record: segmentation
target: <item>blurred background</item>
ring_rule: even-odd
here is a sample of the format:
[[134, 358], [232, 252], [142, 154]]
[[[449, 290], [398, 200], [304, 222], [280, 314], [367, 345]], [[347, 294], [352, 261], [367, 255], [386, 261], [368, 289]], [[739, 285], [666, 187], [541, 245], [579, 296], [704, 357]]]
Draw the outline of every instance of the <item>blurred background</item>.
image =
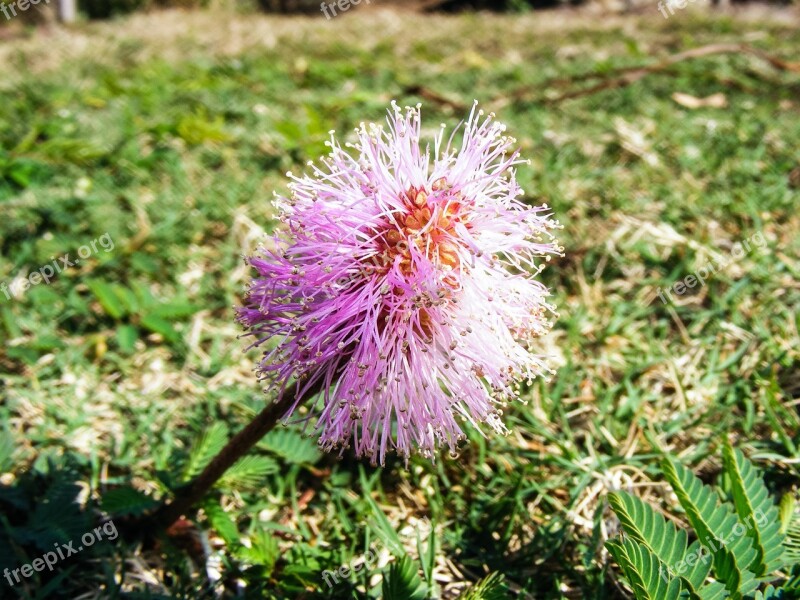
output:
[[[6, 1], [0, 8], [0, 569], [17, 569], [111, 517], [120, 532], [19, 581], [0, 577], [0, 598], [631, 598], [602, 543], [618, 531], [606, 494], [624, 488], [671, 514], [676, 504], [657, 467], [661, 453], [672, 453], [708, 483], [720, 474], [719, 445], [728, 438], [757, 464], [775, 496], [795, 496], [798, 483], [800, 246], [800, 16], [797, 5], [666, 0], [534, 1], [361, 1], [328, 18], [317, 1], [134, 0]], [[552, 206], [565, 254], [541, 274], [561, 314], [552, 333], [540, 341], [558, 374], [523, 388], [525, 401], [504, 411], [510, 436], [489, 439], [472, 429], [460, 455], [375, 468], [352, 457], [323, 455], [297, 425], [276, 429], [224, 478], [198, 509], [157, 541], [140, 539], [124, 526], [190, 479], [267, 401], [251, 372], [259, 353], [245, 353], [233, 315], [250, 272], [242, 261], [276, 225], [272, 192], [287, 193], [285, 173], [324, 153], [329, 129], [346, 137], [361, 121], [382, 121], [393, 98], [403, 105], [420, 104], [427, 133], [458, 124], [475, 99], [507, 125], [531, 164], [517, 172], [528, 202]], [[686, 278], [713, 267], [713, 274], [690, 286]]]

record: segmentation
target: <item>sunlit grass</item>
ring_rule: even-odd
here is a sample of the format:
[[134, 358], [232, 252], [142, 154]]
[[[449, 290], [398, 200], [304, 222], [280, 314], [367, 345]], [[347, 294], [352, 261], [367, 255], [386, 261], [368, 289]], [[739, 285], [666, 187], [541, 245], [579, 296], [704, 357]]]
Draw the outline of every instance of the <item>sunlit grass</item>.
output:
[[[364, 120], [381, 120], [390, 101], [422, 103], [425, 123], [455, 125], [465, 114], [405, 91], [417, 85], [467, 107], [476, 98], [506, 123], [533, 164], [518, 173], [529, 200], [548, 203], [564, 226], [559, 237], [567, 253], [542, 274], [562, 314], [553, 333], [540, 343], [559, 371], [550, 382], [537, 381], [504, 416], [512, 435], [498, 440], [473, 432], [458, 459], [391, 461], [384, 470], [318, 453], [296, 425], [260, 446], [253, 472], [241, 472], [210, 498], [198, 522], [221, 557], [222, 579], [231, 595], [237, 578], [273, 597], [359, 597], [376, 594], [391, 551], [381, 544], [379, 565], [329, 589], [320, 573], [349, 564], [392, 528], [415, 559], [417, 520], [430, 518], [437, 543], [433, 574], [445, 598], [492, 571], [504, 573], [512, 590], [538, 598], [606, 598], [620, 596], [601, 544], [615, 526], [604, 500], [607, 491], [626, 488], [657, 502], [666, 494], [656, 466], [661, 452], [675, 453], [702, 474], [718, 472], [715, 449], [726, 435], [758, 460], [775, 490], [796, 486], [799, 302], [798, 191], [789, 180], [800, 159], [800, 80], [746, 56], [726, 55], [686, 62], [629, 86], [549, 106], [508, 100], [517, 89], [568, 76], [629, 65], [705, 43], [743, 40], [793, 61], [800, 43], [797, 26], [677, 15], [665, 24], [657, 14], [637, 19], [576, 17], [563, 31], [554, 15], [433, 17], [353, 14], [337, 20], [277, 19], [169, 12], [78, 29], [74, 33], [3, 42], [10, 77], [0, 83], [0, 282], [9, 282], [107, 232], [115, 242], [115, 251], [91, 256], [47, 286], [37, 285], [11, 300], [0, 293], [0, 364], [4, 383], [0, 413], [10, 443], [0, 443], [0, 480], [10, 484], [26, 470], [73, 467], [88, 503], [125, 484], [158, 498], [185, 475], [188, 451], [216, 423], [215, 440], [240, 427], [266, 401], [250, 372], [257, 355], [244, 355], [232, 314], [248, 272], [241, 259], [273, 228], [272, 190], [286, 191], [284, 173], [321, 154], [330, 129], [347, 132]], [[192, 599], [206, 577], [181, 548], [133, 548], [121, 542], [98, 550], [101, 562], [79, 562], [58, 588], [63, 597], [115, 586], [127, 558], [124, 589]], [[767, 241], [671, 304], [663, 304], [657, 294], [758, 232]], [[702, 97], [724, 93], [726, 107], [687, 109], [670, 98], [676, 92]], [[175, 39], [174, 29], [185, 21], [189, 33]], [[12, 552], [12, 565], [29, 560]]]

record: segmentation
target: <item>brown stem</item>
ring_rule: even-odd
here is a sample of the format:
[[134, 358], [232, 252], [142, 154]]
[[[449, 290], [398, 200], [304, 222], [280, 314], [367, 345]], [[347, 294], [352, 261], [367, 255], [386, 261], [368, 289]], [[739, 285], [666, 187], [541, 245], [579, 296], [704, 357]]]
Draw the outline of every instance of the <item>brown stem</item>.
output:
[[[241, 458], [285, 416], [294, 402], [293, 392], [287, 390], [277, 399], [265, 407], [248, 425], [232, 438], [205, 468], [198, 477], [188, 484], [178, 489], [173, 500], [163, 505], [145, 519], [158, 530], [165, 530], [201, 500], [227, 470]], [[319, 391], [318, 385], [308, 390], [300, 400], [305, 401]]]
[[[528, 85], [511, 92], [506, 92], [491, 101], [491, 106], [498, 107], [514, 102], [538, 102], [552, 104], [610, 89], [618, 88], [633, 84], [649, 74], [666, 71], [674, 65], [683, 61], [719, 54], [744, 54], [754, 56], [766, 62], [777, 70], [788, 72], [800, 73], [800, 63], [787, 61], [746, 44], [736, 43], [719, 43], [694, 48], [671, 55], [658, 62], [642, 66], [617, 68], [609, 72], [582, 74], [567, 78], [552, 79], [532, 86]], [[586, 88], [570, 90], [556, 97], [547, 97], [540, 94], [541, 90], [553, 87], [568, 87], [575, 83], [598, 78], [599, 82]]]

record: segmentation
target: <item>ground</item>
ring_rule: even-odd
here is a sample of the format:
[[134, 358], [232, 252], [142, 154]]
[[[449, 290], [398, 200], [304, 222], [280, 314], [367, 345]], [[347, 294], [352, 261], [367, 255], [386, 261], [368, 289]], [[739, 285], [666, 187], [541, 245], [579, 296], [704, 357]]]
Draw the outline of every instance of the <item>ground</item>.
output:
[[[509, 436], [484, 438], [474, 429], [459, 456], [373, 466], [349, 456], [322, 455], [296, 424], [277, 430], [207, 499], [195, 520], [213, 560], [199, 563], [202, 550], [173, 541], [143, 546], [125, 536], [98, 544], [70, 562], [0, 592], [32, 598], [117, 597], [211, 597], [209, 579], [231, 596], [237, 588], [257, 597], [358, 597], [379, 595], [382, 576], [402, 546], [420, 566], [420, 576], [448, 599], [490, 572], [502, 572], [512, 595], [528, 598], [627, 598], [602, 544], [617, 528], [604, 498], [615, 488], [633, 491], [680, 518], [656, 465], [662, 453], [672, 453], [708, 481], [719, 473], [718, 447], [727, 436], [759, 465], [775, 494], [790, 492], [798, 485], [800, 248], [800, 75], [747, 49], [687, 59], [605, 90], [573, 94], [679, 52], [709, 44], [747, 44], [785, 61], [797, 60], [800, 40], [797, 14], [780, 9], [713, 16], [686, 8], [665, 20], [655, 7], [637, 16], [600, 16], [585, 12], [439, 16], [361, 10], [330, 20], [172, 11], [62, 30], [15, 31], [0, 44], [0, 254], [0, 280], [17, 292], [1, 296], [0, 482], [29, 495], [3, 526], [27, 524], [43, 536], [61, 528], [75, 537], [89, 530], [85, 514], [53, 500], [76, 490], [83, 509], [136, 514], [199, 470], [222, 442], [268, 401], [251, 373], [258, 353], [246, 353], [233, 317], [250, 271], [242, 261], [275, 226], [272, 191], [287, 192], [285, 173], [324, 153], [329, 129], [347, 136], [360, 121], [381, 121], [392, 98], [405, 105], [421, 102], [428, 131], [457, 124], [475, 98], [505, 122], [531, 164], [518, 170], [528, 201], [552, 206], [565, 254], [540, 274], [561, 314], [553, 331], [540, 344], [557, 373], [525, 388], [523, 402], [504, 411]], [[21, 565], [41, 554], [33, 543], [0, 549], [3, 565]], [[21, 291], [20, 279], [54, 261], [65, 269], [51, 280]], [[322, 572], [365, 563], [371, 551], [373, 563], [329, 587]]]

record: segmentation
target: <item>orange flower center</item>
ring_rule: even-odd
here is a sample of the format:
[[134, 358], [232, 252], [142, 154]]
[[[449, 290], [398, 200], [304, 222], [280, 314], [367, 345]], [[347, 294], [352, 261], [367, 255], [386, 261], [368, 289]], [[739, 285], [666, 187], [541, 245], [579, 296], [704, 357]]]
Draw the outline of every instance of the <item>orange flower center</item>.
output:
[[[404, 210], [395, 212], [394, 221], [389, 223], [380, 238], [382, 249], [380, 262], [388, 268], [392, 266], [399, 255], [399, 271], [406, 276], [413, 273], [412, 246], [420, 254], [425, 256], [446, 273], [443, 282], [452, 287], [456, 286], [454, 274], [458, 272], [461, 266], [457, 245], [452, 242], [456, 236], [455, 227], [461, 220], [460, 212], [462, 208], [461, 195], [438, 197], [434, 202], [424, 188], [411, 187], [403, 196]], [[433, 192], [439, 192], [449, 189], [444, 178], [435, 181], [432, 187]]]
[[[460, 193], [448, 194], [450, 187], [442, 177], [433, 183], [430, 192], [423, 188], [411, 187], [402, 196], [403, 208], [394, 212], [378, 236], [381, 252], [372, 261], [380, 273], [387, 273], [397, 261], [401, 273], [406, 276], [413, 276], [414, 266], [412, 253], [427, 257], [443, 274], [440, 280], [445, 287], [453, 290], [458, 288], [457, 275], [461, 268], [458, 246], [454, 242], [456, 236], [456, 225], [462, 223], [463, 197]], [[445, 288], [444, 295], [441, 290], [436, 294], [419, 294], [415, 313], [418, 319], [414, 330], [429, 338], [432, 332], [432, 322], [429, 309], [436, 301], [450, 295]], [[384, 326], [389, 313], [381, 314], [380, 327]], [[463, 227], [470, 228], [470, 223], [463, 223]]]

